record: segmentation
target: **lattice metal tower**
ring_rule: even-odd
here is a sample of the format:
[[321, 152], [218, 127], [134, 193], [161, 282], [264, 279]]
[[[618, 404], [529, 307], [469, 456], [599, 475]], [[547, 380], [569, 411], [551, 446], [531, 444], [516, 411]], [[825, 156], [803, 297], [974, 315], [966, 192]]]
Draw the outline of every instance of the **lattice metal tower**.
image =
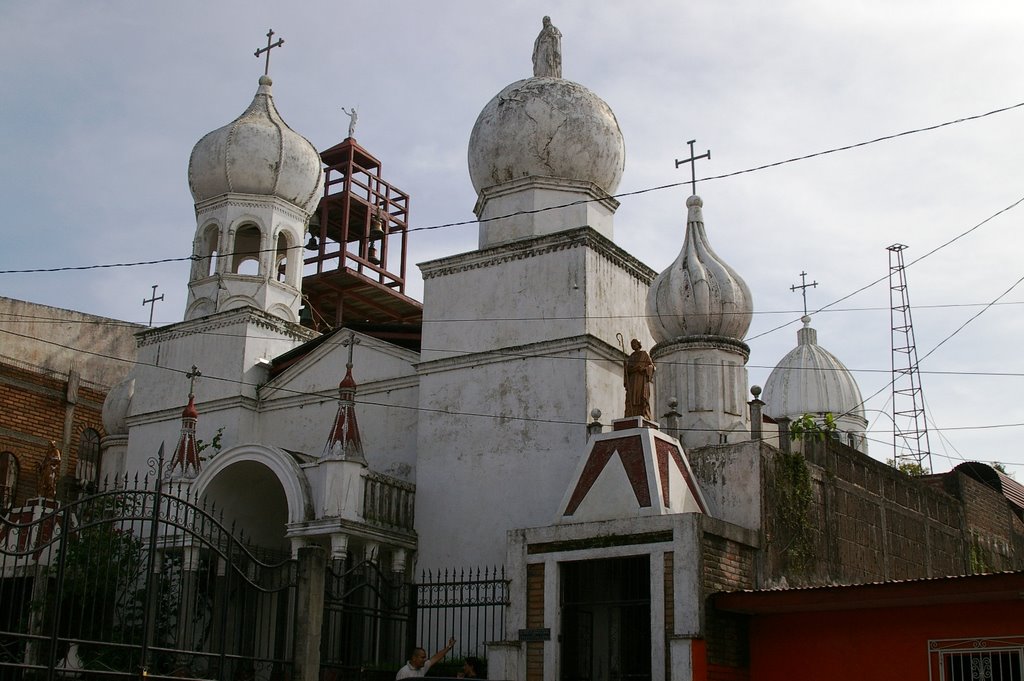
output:
[[893, 437], [893, 460], [896, 466], [903, 464], [916, 464], [923, 470], [932, 471], [931, 456], [918, 363], [918, 359], [906, 278], [903, 251], [908, 247], [901, 244], [894, 244], [886, 248], [889, 252], [889, 273], [891, 312], [892, 398], [894, 430]]

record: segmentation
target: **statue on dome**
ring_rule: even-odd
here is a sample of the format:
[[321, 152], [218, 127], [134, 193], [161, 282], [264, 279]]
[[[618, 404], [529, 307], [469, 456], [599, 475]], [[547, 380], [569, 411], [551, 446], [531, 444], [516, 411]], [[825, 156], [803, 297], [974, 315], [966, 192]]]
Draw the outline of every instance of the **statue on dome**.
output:
[[350, 138], [354, 138], [355, 127], [358, 119], [358, 113], [356, 107], [353, 107], [351, 111], [347, 110], [345, 107], [341, 107], [342, 111], [350, 118], [347, 137]]
[[60, 474], [61, 456], [60, 450], [56, 446], [55, 442], [50, 441], [50, 449], [43, 461], [39, 463], [36, 490], [37, 497], [47, 499], [52, 499], [56, 498], [57, 482]]
[[561, 59], [561, 32], [552, 24], [549, 16], [544, 16], [543, 21], [543, 26], [535, 41], [533, 55], [534, 77], [551, 77], [562, 78]]
[[650, 401], [651, 395], [651, 385], [655, 370], [654, 364], [649, 354], [643, 350], [640, 341], [634, 338], [631, 342], [632, 353], [624, 361], [624, 383], [626, 395], [624, 417], [641, 416], [648, 420], [653, 420]]

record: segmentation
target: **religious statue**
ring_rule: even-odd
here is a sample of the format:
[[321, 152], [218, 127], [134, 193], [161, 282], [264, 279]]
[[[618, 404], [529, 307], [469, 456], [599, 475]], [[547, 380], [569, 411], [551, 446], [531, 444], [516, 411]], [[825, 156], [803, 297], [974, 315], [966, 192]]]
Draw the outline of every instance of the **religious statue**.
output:
[[355, 127], [358, 119], [358, 113], [356, 107], [353, 107], [351, 111], [347, 110], [344, 106], [341, 110], [350, 118], [347, 138], [354, 138]]
[[550, 17], [546, 16], [543, 19], [543, 27], [535, 41], [533, 53], [534, 77], [551, 77], [562, 78], [561, 61], [561, 33], [551, 22]]
[[640, 416], [648, 420], [653, 420], [650, 401], [651, 393], [651, 384], [655, 370], [654, 364], [649, 354], [642, 349], [640, 341], [634, 338], [631, 342], [632, 354], [624, 360], [624, 384], [626, 393], [624, 418]]
[[55, 443], [51, 440], [49, 452], [42, 462], [38, 464], [38, 474], [36, 490], [36, 497], [47, 499], [52, 499], [56, 498], [57, 482], [60, 474], [61, 454]]

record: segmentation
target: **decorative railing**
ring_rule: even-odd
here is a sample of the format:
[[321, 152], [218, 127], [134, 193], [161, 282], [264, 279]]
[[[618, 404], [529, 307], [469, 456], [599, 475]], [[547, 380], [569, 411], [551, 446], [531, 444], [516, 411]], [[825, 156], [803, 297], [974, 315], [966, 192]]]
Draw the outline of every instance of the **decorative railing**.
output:
[[364, 478], [363, 518], [368, 522], [410, 531], [414, 530], [415, 485], [380, 473], [366, 472]]

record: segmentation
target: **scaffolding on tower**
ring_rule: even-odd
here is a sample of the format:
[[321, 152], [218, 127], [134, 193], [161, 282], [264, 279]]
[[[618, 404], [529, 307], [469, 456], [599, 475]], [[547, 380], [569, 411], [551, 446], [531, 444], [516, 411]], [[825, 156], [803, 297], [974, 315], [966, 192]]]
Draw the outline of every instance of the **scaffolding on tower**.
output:
[[911, 311], [903, 254], [907, 246], [902, 244], [894, 244], [886, 248], [889, 252], [889, 274], [891, 313], [892, 400], [893, 418], [893, 462], [895, 466], [923, 473], [932, 471], [931, 454]]

